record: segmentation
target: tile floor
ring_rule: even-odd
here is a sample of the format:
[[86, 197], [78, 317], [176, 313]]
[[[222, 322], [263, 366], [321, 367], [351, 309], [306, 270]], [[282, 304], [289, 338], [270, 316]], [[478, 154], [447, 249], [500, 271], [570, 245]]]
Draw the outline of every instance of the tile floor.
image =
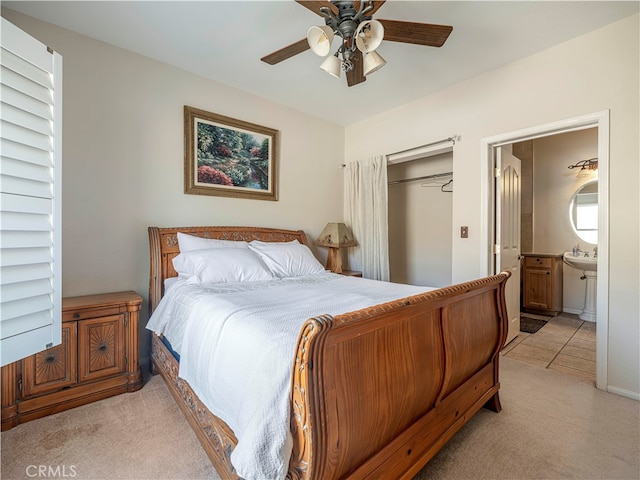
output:
[[539, 318], [550, 320], [538, 332], [531, 334], [522, 332], [512, 341], [503, 348], [502, 354], [511, 358], [527, 363], [583, 377], [595, 381], [595, 339], [595, 323], [580, 320], [576, 314], [562, 313], [552, 318], [540, 316]]

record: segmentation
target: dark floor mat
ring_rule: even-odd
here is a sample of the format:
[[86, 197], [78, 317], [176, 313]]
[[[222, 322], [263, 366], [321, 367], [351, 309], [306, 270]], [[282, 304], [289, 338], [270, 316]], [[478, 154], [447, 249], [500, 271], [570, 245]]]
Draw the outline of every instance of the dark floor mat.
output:
[[547, 321], [539, 319], [531, 318], [525, 316], [521, 316], [520, 321], [520, 331], [527, 333], [535, 333], [547, 323]]

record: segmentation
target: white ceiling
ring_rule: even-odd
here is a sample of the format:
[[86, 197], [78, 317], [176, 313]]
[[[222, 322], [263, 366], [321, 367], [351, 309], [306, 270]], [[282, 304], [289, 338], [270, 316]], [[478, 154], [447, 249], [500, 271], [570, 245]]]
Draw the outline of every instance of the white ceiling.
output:
[[291, 0], [269, 1], [163, 1], [105, 2], [95, 1], [2, 1], [3, 6], [134, 52], [141, 54], [342, 125], [347, 125], [400, 105], [637, 13], [639, 9], [639, 1], [496, 1], [408, 1], [388, 0], [373, 18], [453, 25], [453, 32], [443, 47], [435, 48], [384, 41], [377, 51], [387, 60], [387, 65], [367, 78], [367, 82], [348, 88], [345, 79], [335, 79], [317, 68], [322, 60], [309, 50], [273, 66], [260, 62], [261, 57], [303, 38], [310, 26], [323, 24], [323, 19]]

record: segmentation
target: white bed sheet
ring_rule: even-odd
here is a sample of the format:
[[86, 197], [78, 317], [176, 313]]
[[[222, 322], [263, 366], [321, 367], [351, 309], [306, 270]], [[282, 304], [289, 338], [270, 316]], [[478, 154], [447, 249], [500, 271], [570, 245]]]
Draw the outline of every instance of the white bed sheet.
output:
[[231, 461], [238, 474], [246, 480], [282, 479], [286, 476], [292, 445], [289, 424], [290, 394], [292, 366], [298, 335], [306, 319], [323, 314], [337, 315], [434, 289], [342, 276], [326, 272], [316, 275], [250, 283], [200, 285], [184, 280], [177, 280], [166, 293], [150, 319], [147, 328], [166, 337], [181, 357], [179, 376], [186, 380], [210, 411], [227, 423], [237, 436], [238, 443], [231, 455]]

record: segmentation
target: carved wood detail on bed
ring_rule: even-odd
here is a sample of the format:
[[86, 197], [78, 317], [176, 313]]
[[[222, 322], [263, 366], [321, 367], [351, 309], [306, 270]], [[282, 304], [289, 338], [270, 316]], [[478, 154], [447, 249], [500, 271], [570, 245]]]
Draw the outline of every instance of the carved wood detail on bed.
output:
[[[500, 411], [498, 372], [499, 352], [506, 338], [507, 322], [504, 287], [509, 274], [503, 274], [441, 289], [334, 317], [326, 315], [308, 319], [300, 332], [293, 365], [290, 418], [293, 447], [287, 478], [297, 480], [352, 478], [412, 478], [482, 406]], [[200, 440], [222, 478], [237, 479], [229, 459], [236, 440], [230, 428], [207, 410], [187, 384], [177, 377], [178, 364], [161, 340], [153, 334], [152, 359]], [[149, 231], [151, 251], [150, 309], [155, 308], [161, 297], [163, 280], [172, 274], [161, 256], [177, 254], [177, 244], [173, 243], [177, 231], [222, 239], [225, 230], [243, 240], [253, 239], [257, 229], [261, 231], [259, 239], [273, 238], [277, 241], [306, 240], [303, 232], [233, 227], [199, 227], [160, 229], [151, 227]]]
[[161, 373], [177, 403], [184, 413], [191, 426], [203, 445], [218, 472], [225, 472], [225, 478], [238, 478], [231, 464], [230, 457], [237, 440], [229, 427], [221, 420], [210, 412], [193, 391], [187, 382], [178, 377], [179, 364], [164, 345], [158, 336], [154, 334], [152, 338], [151, 356], [155, 366], [154, 373]]

